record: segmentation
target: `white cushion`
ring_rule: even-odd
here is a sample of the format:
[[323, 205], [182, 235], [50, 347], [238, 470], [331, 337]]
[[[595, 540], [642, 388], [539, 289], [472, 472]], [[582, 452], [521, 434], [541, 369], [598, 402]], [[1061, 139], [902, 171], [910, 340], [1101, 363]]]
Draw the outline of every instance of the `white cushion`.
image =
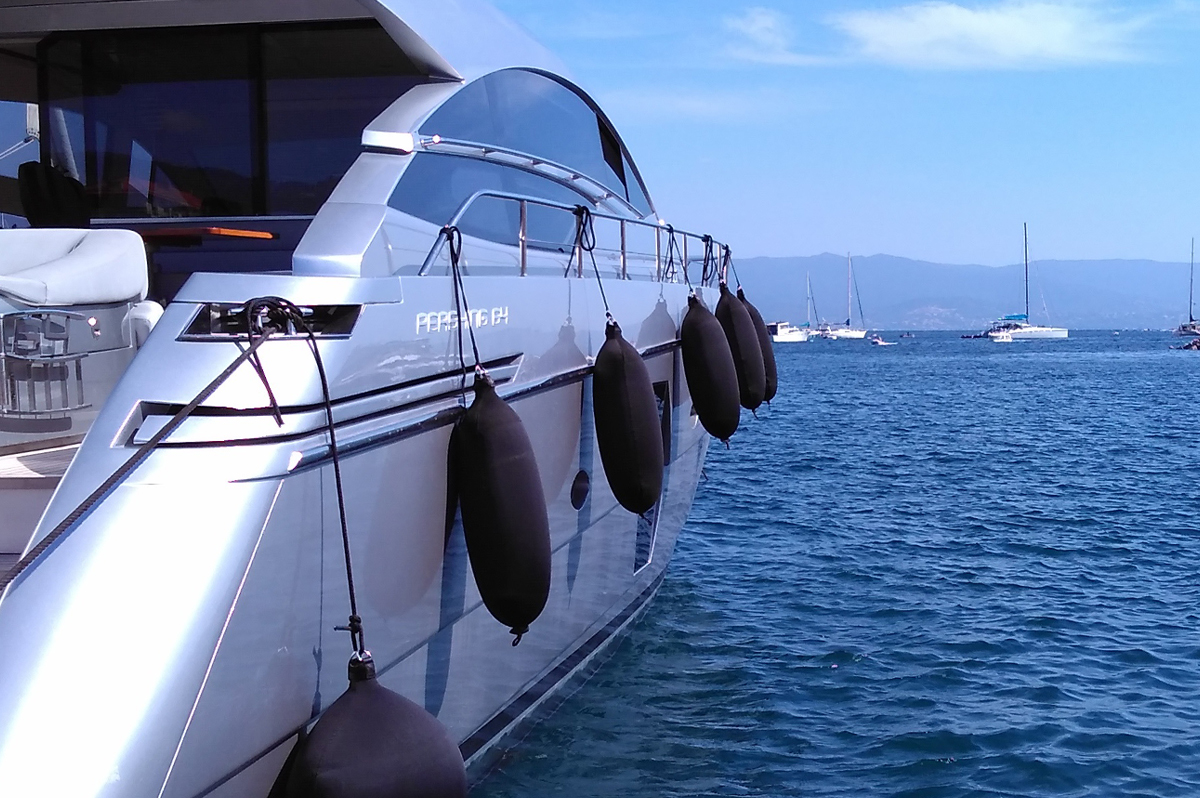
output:
[[148, 289], [148, 274], [145, 248], [140, 236], [133, 231], [118, 229], [81, 230], [73, 229], [0, 229], [0, 292], [27, 304], [57, 306], [101, 304], [144, 299]]

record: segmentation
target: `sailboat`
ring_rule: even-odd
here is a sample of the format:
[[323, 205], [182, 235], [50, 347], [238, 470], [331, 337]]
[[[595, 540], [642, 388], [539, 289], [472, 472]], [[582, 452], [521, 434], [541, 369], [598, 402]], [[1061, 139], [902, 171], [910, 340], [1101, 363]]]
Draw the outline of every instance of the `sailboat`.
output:
[[1176, 335], [1187, 336], [1200, 337], [1200, 324], [1194, 317], [1194, 303], [1193, 299], [1194, 279], [1194, 260], [1195, 240], [1193, 237], [1191, 249], [1191, 258], [1189, 274], [1189, 317], [1188, 322], [1180, 325], [1175, 331]]
[[834, 340], [845, 339], [865, 339], [867, 332], [861, 306], [861, 295], [859, 299], [860, 321], [863, 325], [862, 329], [852, 326], [852, 307], [854, 280], [853, 275], [852, 258], [848, 252], [847, 257], [847, 319], [843, 325], [825, 327], [821, 332], [822, 337]]
[[1067, 329], [1049, 326], [1031, 324], [1029, 320], [1029, 254], [1027, 225], [1024, 225], [1024, 266], [1025, 312], [1021, 314], [1013, 314], [1007, 315], [993, 323], [991, 327], [976, 337], [997, 339], [1008, 335], [1013, 340], [1048, 339], [1067, 339], [1069, 334]]
[[813, 301], [812, 296], [810, 275], [806, 273], [806, 322], [803, 327], [797, 327], [786, 321], [768, 323], [767, 328], [772, 340], [777, 343], [791, 343], [808, 342], [811, 334], [811, 324]]

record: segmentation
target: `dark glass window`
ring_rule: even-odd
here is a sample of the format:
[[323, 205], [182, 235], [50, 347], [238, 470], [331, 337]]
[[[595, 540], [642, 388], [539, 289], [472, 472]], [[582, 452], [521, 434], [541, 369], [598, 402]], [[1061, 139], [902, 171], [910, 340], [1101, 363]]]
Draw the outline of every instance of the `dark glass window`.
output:
[[253, 215], [256, 119], [253, 112], [255, 85], [251, 73], [251, 31], [245, 28], [199, 34], [190, 30], [101, 32], [55, 42], [49, 49], [50, 150], [56, 166], [86, 184], [97, 217]]
[[629, 177], [628, 200], [644, 217], [652, 214], [653, 210], [647, 194], [630, 161], [626, 158], [624, 162], [625, 173]]
[[493, 145], [539, 157], [568, 166], [596, 180], [641, 209], [632, 196], [639, 196], [649, 214], [649, 203], [625, 157], [616, 134], [585, 100], [568, 87], [547, 76], [523, 70], [512, 69], [493, 73], [466, 86], [432, 115], [421, 128], [423, 134]]
[[[425, 153], [413, 156], [415, 161], [408, 167], [389, 201], [391, 207], [439, 226], [446, 224], [470, 197], [480, 191], [492, 190], [540, 198], [567, 205], [590, 204], [582, 195], [552, 180], [512, 167], [464, 157]], [[513, 201], [485, 197], [476, 201], [458, 225], [464, 234], [513, 245], [518, 242], [519, 220], [519, 204]], [[553, 249], [570, 245], [574, 238], [575, 220], [571, 212], [529, 205], [527, 223], [527, 239], [530, 246]]]
[[43, 112], [43, 153], [48, 152], [57, 168], [85, 183], [95, 217], [305, 215], [316, 212], [360, 150], [361, 130], [390, 103], [422, 79], [412, 64], [375, 23], [336, 23], [319, 25], [247, 26], [87, 32], [56, 37], [43, 49], [49, 104]]
[[[38, 158], [37, 142], [29, 138], [27, 103], [0, 100], [0, 167], [0, 217], [7, 215], [23, 216], [16, 177], [20, 163]], [[16, 223], [16, 219], [10, 220], [0, 218], [0, 229]], [[0, 69], [3, 69], [3, 61], [0, 57]]]
[[268, 208], [272, 214], [314, 214], [360, 152], [362, 130], [393, 101], [423, 80], [381, 27], [327, 29], [307, 28], [267, 31], [262, 38], [266, 97]]

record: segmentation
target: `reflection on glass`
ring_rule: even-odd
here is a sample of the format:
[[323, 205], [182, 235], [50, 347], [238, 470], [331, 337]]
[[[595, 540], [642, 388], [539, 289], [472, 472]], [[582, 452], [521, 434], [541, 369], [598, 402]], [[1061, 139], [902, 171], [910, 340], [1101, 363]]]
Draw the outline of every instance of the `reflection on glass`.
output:
[[345, 28], [300, 27], [267, 31], [261, 40], [266, 91], [268, 206], [272, 214], [314, 214], [360, 152], [362, 130], [394, 100], [425, 79], [381, 27], [356, 26]]
[[[513, 167], [458, 156], [423, 153], [415, 156], [389, 201], [391, 207], [440, 226], [449, 222], [462, 205], [477, 192], [489, 190], [535, 197], [567, 205], [590, 204], [582, 195], [556, 182]], [[484, 197], [475, 201], [458, 226], [464, 234], [511, 245], [517, 245], [519, 228], [519, 205], [514, 201]], [[575, 219], [571, 212], [536, 206], [528, 206], [527, 239], [531, 247], [549, 249], [569, 248], [574, 241]]]
[[547, 76], [513, 68], [492, 74], [466, 86], [429, 118], [420, 131], [424, 134], [493, 145], [543, 158], [569, 167], [596, 180], [629, 201], [645, 215], [651, 211], [644, 190], [612, 129], [583, 98], [566, 86]]
[[375, 22], [218, 28], [98, 31], [58, 36], [41, 50], [48, 81], [51, 159], [59, 169], [85, 183], [95, 218], [299, 215], [314, 214], [359, 153], [362, 129], [392, 102], [424, 78]]

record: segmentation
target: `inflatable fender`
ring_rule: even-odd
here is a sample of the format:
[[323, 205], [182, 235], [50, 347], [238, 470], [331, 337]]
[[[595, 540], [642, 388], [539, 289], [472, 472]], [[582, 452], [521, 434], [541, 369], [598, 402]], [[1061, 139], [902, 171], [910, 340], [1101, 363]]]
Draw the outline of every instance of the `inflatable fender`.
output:
[[735, 433], [740, 422], [739, 389], [736, 369], [728, 341], [720, 324], [699, 298], [694, 295], [688, 298], [689, 308], [683, 319], [680, 336], [685, 377], [694, 407], [702, 425], [712, 435], [725, 442]]
[[593, 382], [593, 403], [597, 444], [607, 479], [615, 497], [622, 507], [638, 515], [644, 514], [658, 502], [662, 489], [664, 457], [662, 423], [649, 371], [639, 353], [623, 336], [617, 322], [610, 321], [606, 328], [606, 339], [595, 360]]
[[467, 791], [466, 773], [459, 749], [440, 722], [418, 705], [379, 684], [368, 654], [363, 661], [352, 661], [350, 687], [322, 715], [309, 735], [301, 738], [285, 766], [283, 798], [358, 798], [362, 796], [388, 796], [392, 798], [465, 798]]
[[737, 297], [743, 304], [749, 314], [757, 335], [764, 363], [765, 375], [765, 388], [764, 401], [770, 403], [777, 394], [778, 382], [777, 365], [773, 349], [773, 341], [761, 315], [755, 306], [746, 299], [743, 289], [739, 287], [737, 293]]
[[753, 411], [761, 405], [765, 398], [766, 382], [764, 360], [757, 333], [745, 305], [722, 283], [720, 287], [720, 297], [714, 314], [724, 330], [735, 363], [741, 406]]
[[457, 491], [470, 564], [485, 606], [498, 621], [510, 627], [518, 642], [545, 607], [550, 590], [551, 558], [548, 514], [540, 475], [528, 434], [516, 412], [498, 396], [490, 380], [485, 375], [474, 382], [475, 399], [453, 429], [450, 440], [450, 462], [452, 482]]

